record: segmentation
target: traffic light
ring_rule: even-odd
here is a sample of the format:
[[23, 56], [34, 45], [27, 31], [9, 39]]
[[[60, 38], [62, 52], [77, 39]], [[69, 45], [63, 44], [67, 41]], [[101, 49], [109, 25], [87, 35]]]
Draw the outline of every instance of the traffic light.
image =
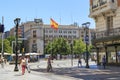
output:
[[2, 24], [0, 24], [0, 33], [3, 33], [4, 31], [4, 25]]
[[86, 29], [85, 41], [88, 45], [89, 43], [89, 29]]

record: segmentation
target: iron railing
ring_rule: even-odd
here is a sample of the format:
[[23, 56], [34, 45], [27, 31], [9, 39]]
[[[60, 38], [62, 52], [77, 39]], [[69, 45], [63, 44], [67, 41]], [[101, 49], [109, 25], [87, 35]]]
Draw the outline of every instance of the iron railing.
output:
[[111, 29], [98, 32], [95, 33], [95, 38], [97, 39], [102, 38], [115, 36], [119, 36], [120, 34], [120, 26], [119, 28], [115, 28]]

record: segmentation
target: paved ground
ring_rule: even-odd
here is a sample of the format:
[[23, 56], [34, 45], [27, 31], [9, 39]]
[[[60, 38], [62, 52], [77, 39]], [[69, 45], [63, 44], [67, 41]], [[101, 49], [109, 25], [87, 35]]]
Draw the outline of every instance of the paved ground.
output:
[[[52, 63], [53, 67], [53, 72], [50, 73], [54, 75], [67, 76], [68, 78], [72, 78], [72, 80], [120, 80], [120, 67], [106, 67], [106, 70], [105, 68], [104, 70], [102, 66], [97, 67], [99, 66], [96, 66], [95, 62], [90, 62], [89, 65], [90, 63], [90, 68], [88, 69], [85, 68], [85, 62], [83, 61], [82, 60], [83, 64], [81, 65], [84, 65], [80, 68], [78, 68], [77, 65], [77, 60], [74, 60], [73, 62], [73, 66], [71, 66], [71, 60], [63, 60], [59, 61], [55, 61]], [[35, 68], [33, 69], [34, 71], [47, 73], [46, 70], [46, 61], [41, 61], [37, 67], [35, 70]], [[58, 79], [61, 80], [63, 79]], [[56, 80], [55, 78], [54, 80]]]
[[81, 68], [78, 68], [77, 65], [77, 60], [74, 60], [73, 63], [74, 63], [72, 67], [71, 64], [71, 60], [61, 60], [61, 61], [59, 60], [53, 61], [52, 66], [53, 64], [53, 72], [46, 72], [46, 61], [44, 60], [40, 60], [40, 62], [34, 63], [30, 63], [31, 73], [28, 73], [27, 70], [25, 75], [21, 75], [21, 72], [19, 67], [19, 72], [14, 72], [14, 65], [5, 65], [4, 69], [0, 67], [0, 80], [120, 80], [120, 67], [108, 67], [105, 69], [104, 69], [101, 67], [97, 67], [94, 62], [90, 62], [90, 68], [88, 69], [85, 68], [85, 64], [84, 61]]

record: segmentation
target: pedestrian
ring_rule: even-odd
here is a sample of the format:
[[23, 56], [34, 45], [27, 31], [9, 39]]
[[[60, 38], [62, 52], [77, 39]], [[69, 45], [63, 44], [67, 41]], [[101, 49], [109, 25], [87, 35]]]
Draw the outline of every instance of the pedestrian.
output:
[[1, 61], [1, 67], [4, 68], [4, 60], [5, 62], [4, 57], [2, 57], [0, 61]]
[[[80, 57], [78, 60], [78, 69], [81, 65], [82, 68], [82, 62]], [[80, 66], [79, 67], [79, 65], [80, 65]]]
[[29, 63], [29, 59], [26, 55], [26, 68], [29, 74], [31, 72], [30, 69]]
[[49, 56], [47, 62], [47, 72], [48, 72], [52, 71], [52, 67], [51, 62], [52, 61], [51, 56]]
[[105, 54], [102, 59], [102, 63], [104, 70], [106, 67], [106, 59]]
[[20, 66], [21, 64], [22, 70], [22, 75], [24, 75], [26, 66], [26, 60], [24, 56], [21, 58]]

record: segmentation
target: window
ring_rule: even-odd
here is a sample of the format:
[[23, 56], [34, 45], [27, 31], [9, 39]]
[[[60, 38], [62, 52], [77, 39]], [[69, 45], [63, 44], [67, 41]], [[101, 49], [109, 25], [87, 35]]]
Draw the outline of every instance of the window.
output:
[[107, 26], [108, 30], [111, 30], [113, 27], [113, 16], [108, 16], [107, 19]]
[[74, 34], [76, 34], [76, 31], [73, 31]]
[[36, 40], [33, 40], [33, 44], [37, 43], [36, 42]]
[[67, 33], [67, 31], [64, 31], [64, 33]]
[[33, 30], [33, 37], [36, 37], [36, 30]]
[[100, 5], [103, 5], [107, 3], [107, 0], [100, 0]]
[[68, 33], [73, 33], [70, 31], [68, 31]]
[[54, 33], [57, 33], [56, 29], [55, 31], [54, 29]]
[[62, 30], [59, 30], [59, 33], [62, 33]]
[[54, 31], [50, 30], [49, 29], [49, 33], [52, 33]]

